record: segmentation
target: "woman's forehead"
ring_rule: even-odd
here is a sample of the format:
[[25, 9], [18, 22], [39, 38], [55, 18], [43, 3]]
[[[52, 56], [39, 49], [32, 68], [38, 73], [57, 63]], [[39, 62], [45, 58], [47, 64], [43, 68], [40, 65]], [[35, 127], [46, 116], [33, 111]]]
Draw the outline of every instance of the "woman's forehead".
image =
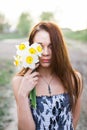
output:
[[45, 43], [50, 43], [51, 41], [50, 40], [50, 36], [48, 32], [44, 30], [40, 30], [42, 31], [37, 32], [35, 36], [34, 37], [34, 42]]

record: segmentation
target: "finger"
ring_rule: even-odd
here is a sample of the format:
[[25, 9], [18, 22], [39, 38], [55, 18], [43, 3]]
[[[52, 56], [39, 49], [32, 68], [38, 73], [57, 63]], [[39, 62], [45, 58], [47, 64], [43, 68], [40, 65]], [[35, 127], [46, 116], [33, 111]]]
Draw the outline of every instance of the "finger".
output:
[[29, 69], [25, 74], [24, 76], [28, 76], [30, 73], [31, 75], [32, 69]]
[[38, 81], [34, 81], [34, 82], [35, 87], [38, 83]]
[[33, 78], [33, 81], [38, 81], [38, 79], [40, 78], [37, 77]]
[[40, 75], [39, 72], [33, 72], [31, 75], [31, 77], [35, 77]]

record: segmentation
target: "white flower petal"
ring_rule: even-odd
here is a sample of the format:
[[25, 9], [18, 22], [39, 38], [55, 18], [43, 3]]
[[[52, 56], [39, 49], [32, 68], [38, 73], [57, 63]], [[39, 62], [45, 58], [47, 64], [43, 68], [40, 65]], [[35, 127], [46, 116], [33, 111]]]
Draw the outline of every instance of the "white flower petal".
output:
[[29, 68], [34, 69], [35, 67], [35, 63], [34, 63], [30, 65]]
[[38, 45], [38, 43], [34, 43], [30, 46], [36, 48]]

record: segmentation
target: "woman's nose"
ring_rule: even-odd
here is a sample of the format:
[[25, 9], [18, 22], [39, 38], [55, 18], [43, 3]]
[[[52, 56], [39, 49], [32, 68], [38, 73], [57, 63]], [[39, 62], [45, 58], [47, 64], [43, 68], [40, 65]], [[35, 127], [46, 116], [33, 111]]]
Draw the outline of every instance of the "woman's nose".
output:
[[44, 55], [48, 55], [49, 53], [48, 48], [43, 48], [42, 54]]

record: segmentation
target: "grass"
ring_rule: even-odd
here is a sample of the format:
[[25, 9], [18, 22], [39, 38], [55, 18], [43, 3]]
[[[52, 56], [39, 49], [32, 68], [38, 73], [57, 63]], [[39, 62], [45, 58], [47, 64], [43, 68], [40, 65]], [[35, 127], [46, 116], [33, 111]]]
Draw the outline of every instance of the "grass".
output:
[[10, 81], [11, 83], [11, 79], [14, 73], [13, 68], [13, 63], [12, 65], [11, 61], [7, 60], [3, 60], [3, 58], [0, 63], [0, 130], [4, 130], [4, 129], [8, 123], [12, 121], [11, 117], [9, 115], [9, 110], [11, 105], [12, 105], [11, 103], [13, 100], [12, 101], [13, 97], [13, 93], [11, 85]]
[[79, 31], [74, 31], [67, 29], [63, 29], [64, 36], [70, 39], [78, 40], [83, 42], [87, 42], [87, 29]]
[[0, 86], [2, 86], [8, 84], [11, 77], [13, 73], [13, 66], [11, 62], [11, 61], [2, 60], [0, 64]]

